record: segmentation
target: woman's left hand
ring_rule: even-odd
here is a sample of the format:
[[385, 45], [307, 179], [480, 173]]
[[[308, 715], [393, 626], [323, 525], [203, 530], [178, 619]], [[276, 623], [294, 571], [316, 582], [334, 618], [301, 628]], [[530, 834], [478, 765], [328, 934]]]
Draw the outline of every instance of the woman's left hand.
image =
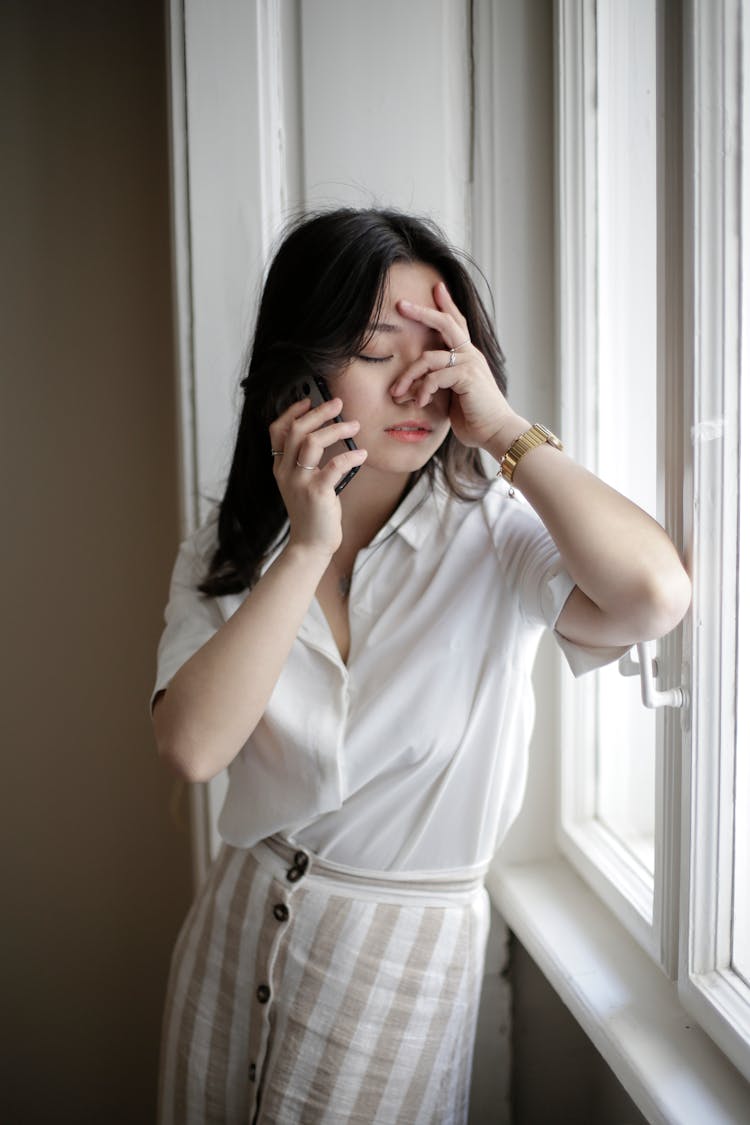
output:
[[414, 400], [419, 407], [426, 407], [440, 388], [451, 390], [450, 423], [457, 437], [466, 446], [489, 447], [494, 436], [516, 417], [495, 381], [484, 356], [472, 343], [465, 318], [453, 301], [444, 282], [439, 282], [432, 291], [437, 309], [402, 300], [397, 303], [398, 312], [404, 317], [418, 322], [438, 332], [445, 343], [445, 350], [427, 350], [400, 375], [391, 388], [391, 396], [398, 403]]

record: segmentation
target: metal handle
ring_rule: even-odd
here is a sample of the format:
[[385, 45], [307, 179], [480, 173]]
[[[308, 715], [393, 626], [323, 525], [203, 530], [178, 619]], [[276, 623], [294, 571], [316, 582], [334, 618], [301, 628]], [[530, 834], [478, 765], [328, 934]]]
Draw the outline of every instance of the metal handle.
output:
[[618, 667], [621, 674], [627, 676], [640, 675], [642, 704], [648, 708], [672, 707], [681, 708], [685, 705], [686, 695], [681, 687], [659, 690], [655, 686], [659, 671], [658, 662], [655, 655], [655, 641], [647, 641], [635, 645], [639, 659], [633, 660], [630, 649], [619, 661]]

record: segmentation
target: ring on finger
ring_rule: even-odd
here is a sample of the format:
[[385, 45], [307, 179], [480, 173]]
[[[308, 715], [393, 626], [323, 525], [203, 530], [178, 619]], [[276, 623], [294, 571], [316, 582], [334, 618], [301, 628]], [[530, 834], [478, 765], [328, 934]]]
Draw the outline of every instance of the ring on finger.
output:
[[299, 460], [296, 460], [296, 464], [299, 468], [308, 470], [312, 470], [316, 468], [316, 466], [307, 465], [299, 462]]
[[272, 458], [280, 456], [283, 456], [283, 450], [276, 450], [272, 449], [271, 454]]
[[449, 358], [447, 364], [447, 368], [452, 368], [455, 364], [456, 360], [455, 349], [450, 350]]

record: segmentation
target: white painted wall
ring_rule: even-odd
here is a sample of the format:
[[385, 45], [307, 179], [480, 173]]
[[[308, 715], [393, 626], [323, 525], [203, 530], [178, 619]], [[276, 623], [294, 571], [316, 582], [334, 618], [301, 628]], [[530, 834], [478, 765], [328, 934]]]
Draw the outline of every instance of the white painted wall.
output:
[[451, 240], [464, 247], [468, 246], [470, 151], [469, 26], [466, 0], [380, 0], [375, 7], [370, 0], [304, 0], [301, 6], [301, 52], [304, 196], [306, 204], [394, 205], [408, 211], [428, 213], [444, 226]]

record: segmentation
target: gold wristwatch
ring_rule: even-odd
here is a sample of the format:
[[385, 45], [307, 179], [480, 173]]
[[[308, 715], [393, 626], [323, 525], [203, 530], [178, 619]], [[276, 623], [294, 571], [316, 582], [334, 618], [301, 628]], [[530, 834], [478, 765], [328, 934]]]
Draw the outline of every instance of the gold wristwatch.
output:
[[503, 477], [507, 482], [512, 483], [514, 473], [520, 459], [529, 451], [541, 445], [546, 443], [561, 451], [563, 446], [560, 440], [546, 427], [540, 424], [535, 424], [515, 439], [500, 461], [500, 469], [497, 475]]

